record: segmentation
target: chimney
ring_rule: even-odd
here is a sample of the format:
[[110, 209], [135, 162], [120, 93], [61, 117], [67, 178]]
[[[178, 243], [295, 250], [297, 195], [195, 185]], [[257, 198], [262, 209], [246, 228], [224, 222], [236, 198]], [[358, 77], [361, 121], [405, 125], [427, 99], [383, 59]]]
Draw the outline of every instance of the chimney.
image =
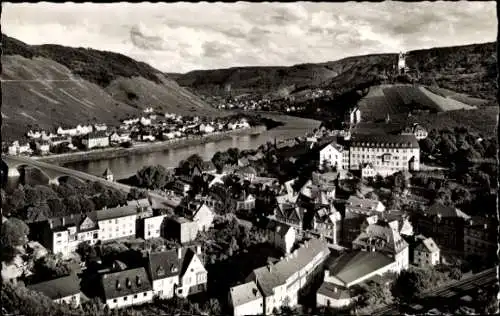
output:
[[119, 280], [117, 280], [116, 283], [116, 289], [119, 290], [121, 289], [121, 285]]
[[178, 259], [181, 260], [182, 258], [182, 248], [178, 248]]
[[197, 255], [201, 255], [202, 254], [201, 245], [197, 245], [196, 248], [196, 253]]
[[272, 266], [274, 265], [271, 263], [268, 265], [268, 268], [269, 272], [272, 272], [273, 268]]
[[136, 276], [136, 282], [137, 286], [141, 286], [142, 281], [141, 280], [139, 276]]
[[334, 287], [334, 291], [336, 294], [338, 290], [337, 287]]
[[324, 277], [325, 279], [329, 277], [329, 270], [325, 270], [324, 275]]
[[131, 281], [128, 277], [126, 280], [126, 284], [127, 288], [131, 288]]
[[61, 220], [63, 228], [66, 224], [66, 220], [64, 216], [63, 216]]

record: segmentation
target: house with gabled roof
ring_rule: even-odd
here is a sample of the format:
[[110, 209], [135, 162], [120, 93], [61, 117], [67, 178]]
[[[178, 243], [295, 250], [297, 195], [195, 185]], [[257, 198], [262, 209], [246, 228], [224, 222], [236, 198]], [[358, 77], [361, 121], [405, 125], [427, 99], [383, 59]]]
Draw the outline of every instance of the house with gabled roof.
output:
[[413, 263], [420, 267], [427, 267], [436, 265], [440, 263], [440, 250], [439, 248], [432, 238], [427, 238], [421, 235], [416, 237], [416, 241], [413, 252]]
[[261, 309], [257, 310], [257, 305], [255, 310], [252, 314], [261, 314], [268, 315], [274, 312], [272, 310], [279, 309], [285, 305], [292, 307], [298, 304], [299, 291], [309, 285], [309, 281], [317, 274], [330, 253], [328, 246], [326, 243], [318, 239], [310, 239], [302, 243], [300, 247], [276, 263], [272, 264], [256, 269], [246, 278], [245, 282], [255, 282], [263, 297], [264, 304]]
[[145, 268], [143, 267], [106, 273], [101, 276], [100, 283], [105, 304], [111, 309], [120, 308], [133, 305], [138, 305], [150, 302], [153, 300], [153, 291], [152, 286]]
[[103, 241], [120, 238], [134, 236], [136, 235], [136, 223], [138, 214], [136, 206], [132, 205], [127, 205], [114, 208], [100, 210], [95, 212], [99, 227], [99, 239]]
[[295, 228], [291, 226], [284, 223], [281, 223], [273, 219], [269, 219], [265, 225], [263, 230], [264, 234], [267, 238], [267, 240], [277, 248], [281, 250], [286, 254], [290, 253], [297, 239], [297, 232]]
[[206, 231], [212, 226], [215, 216], [214, 211], [208, 206], [206, 202], [202, 201], [190, 201], [183, 209], [184, 217], [193, 221], [197, 223], [199, 231]]
[[69, 275], [46, 281], [34, 284], [28, 285], [27, 288], [33, 291], [39, 292], [50, 298], [53, 302], [58, 303], [63, 303], [68, 304], [74, 307], [78, 307], [80, 304], [80, 282], [76, 274], [71, 274]]
[[228, 301], [233, 311], [233, 316], [242, 316], [255, 314], [255, 311], [259, 311], [263, 310], [263, 304], [264, 304], [262, 295], [255, 282], [251, 281], [246, 283], [234, 286], [230, 288]]
[[148, 253], [148, 272], [151, 277], [154, 295], [163, 298], [170, 298], [174, 296], [185, 297], [194, 294], [206, 291], [207, 279], [207, 272], [204, 266], [203, 256], [200, 245], [195, 247], [174, 249], [161, 252]]

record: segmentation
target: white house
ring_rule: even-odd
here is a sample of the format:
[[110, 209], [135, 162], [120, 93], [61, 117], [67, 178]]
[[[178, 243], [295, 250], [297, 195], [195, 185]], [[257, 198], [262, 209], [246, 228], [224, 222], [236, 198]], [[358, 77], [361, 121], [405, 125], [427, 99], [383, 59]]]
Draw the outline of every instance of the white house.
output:
[[83, 146], [84, 144], [87, 149], [97, 148], [108, 147], [110, 143], [109, 138], [104, 131], [96, 131], [98, 132], [93, 132], [86, 135], [85, 136], [82, 140]]
[[48, 154], [50, 151], [50, 144], [48, 141], [44, 140], [40, 140], [35, 143], [35, 145], [37, 153], [44, 155], [44, 154]]
[[330, 143], [320, 150], [319, 155], [320, 155], [319, 160], [319, 168], [321, 169], [325, 166], [332, 167], [337, 169], [344, 169], [348, 166], [344, 164], [344, 150], [343, 146], [339, 145], [336, 143]]
[[155, 216], [144, 218], [143, 220], [144, 230], [144, 234], [143, 238], [146, 239], [157, 238], [161, 237], [162, 230], [164, 221], [166, 215], [157, 215], [159, 216]]
[[289, 254], [294, 245], [297, 238], [297, 234], [296, 230], [292, 227], [286, 224], [278, 222], [274, 220], [269, 220], [264, 231], [268, 241], [276, 247], [282, 250], [285, 254]]
[[77, 125], [76, 130], [78, 135], [85, 135], [90, 133], [93, 132], [93, 128], [92, 125]]
[[109, 136], [110, 140], [110, 142], [115, 143], [123, 143], [131, 141], [130, 134], [128, 133], [120, 133], [114, 132]]
[[152, 142], [156, 140], [156, 137], [150, 134], [144, 134], [146, 135], [141, 135], [141, 140], [144, 141], [150, 141]]
[[107, 126], [106, 124], [102, 123], [100, 124], [94, 124], [94, 127], [96, 131], [106, 131], [108, 127]]
[[402, 130], [401, 135], [413, 135], [419, 140], [427, 138], [428, 134], [427, 130], [424, 127], [417, 123], [415, 123], [411, 126], [409, 126]]
[[345, 206], [346, 208], [346, 213], [361, 214], [366, 215], [370, 215], [384, 212], [386, 208], [380, 201], [372, 199], [365, 198], [361, 198], [355, 195], [351, 195], [348, 199]]
[[298, 294], [300, 290], [309, 284], [309, 280], [318, 272], [318, 268], [326, 260], [330, 253], [328, 246], [326, 243], [318, 239], [311, 239], [304, 242], [299, 248], [276, 263], [256, 269], [247, 278], [245, 282], [255, 282], [262, 294], [264, 303], [262, 307], [254, 310], [251, 314], [254, 315], [261, 314], [268, 315], [272, 313], [274, 309], [279, 309], [285, 305], [292, 307], [298, 305]]
[[149, 107], [145, 108], [143, 112], [146, 113], [153, 113], [153, 111], [154, 111], [152, 107]]
[[212, 226], [215, 215], [212, 209], [208, 206], [206, 202], [194, 202], [189, 204], [186, 210], [186, 216], [195, 222], [196, 222], [199, 228], [199, 231], [206, 231]]
[[87, 242], [92, 245], [96, 243], [99, 239], [99, 226], [96, 217], [92, 213], [88, 215], [78, 214], [74, 214], [57, 218], [49, 219], [46, 224], [44, 238], [41, 243], [55, 254], [61, 253], [64, 257], [68, 257], [73, 252], [75, 252], [79, 244], [83, 242]]
[[208, 124], [201, 124], [199, 128], [200, 132], [205, 133], [212, 133], [216, 130], [215, 129], [212, 125]]
[[42, 282], [35, 284], [28, 285], [27, 288], [33, 291], [39, 292], [43, 294], [51, 299], [56, 303], [63, 303], [68, 304], [74, 307], [78, 307], [80, 304], [80, 283], [78, 278], [75, 273], [70, 275], [61, 277], [54, 279]]
[[317, 307], [324, 306], [336, 308], [341, 308], [347, 306], [352, 303], [352, 300], [348, 289], [341, 288], [332, 283], [328, 282], [323, 282], [318, 291], [316, 297], [316, 303]]
[[132, 125], [138, 123], [139, 123], [140, 119], [138, 118], [134, 118], [132, 119], [128, 119], [121, 121], [124, 123], [122, 124], [128, 125]]
[[151, 284], [145, 269], [144, 267], [103, 274], [100, 281], [105, 304], [111, 309], [120, 308], [133, 305], [138, 305], [150, 302], [153, 300], [153, 293]]
[[421, 236], [417, 236], [417, 242], [414, 249], [413, 254], [414, 264], [421, 267], [427, 267], [436, 265], [440, 263], [440, 250], [432, 238], [426, 238], [420, 235]]
[[232, 308], [234, 316], [244, 316], [249, 315], [256, 314], [255, 311], [262, 311], [264, 302], [262, 295], [259, 290], [255, 282], [251, 281], [244, 284], [238, 285], [230, 288], [229, 295], [229, 303]]
[[17, 141], [15, 141], [9, 146], [8, 151], [10, 156], [11, 155], [28, 154], [32, 153], [29, 143], [21, 144]]
[[362, 165], [361, 170], [361, 177], [363, 178], [367, 178], [374, 177], [378, 174], [371, 163], [366, 163]]
[[77, 129], [75, 128], [64, 129], [61, 127], [60, 126], [57, 130], [57, 134], [61, 135], [65, 135], [76, 136], [78, 133]]
[[151, 119], [142, 117], [140, 119], [140, 124], [144, 126], [148, 126], [151, 125]]
[[41, 137], [41, 132], [39, 131], [33, 131], [31, 130], [27, 132], [27, 135], [28, 137], [33, 139], [37, 139]]
[[106, 209], [95, 212], [99, 228], [99, 239], [103, 241], [125, 237], [134, 236], [136, 235], [137, 208], [133, 206], [121, 206], [121, 207]]

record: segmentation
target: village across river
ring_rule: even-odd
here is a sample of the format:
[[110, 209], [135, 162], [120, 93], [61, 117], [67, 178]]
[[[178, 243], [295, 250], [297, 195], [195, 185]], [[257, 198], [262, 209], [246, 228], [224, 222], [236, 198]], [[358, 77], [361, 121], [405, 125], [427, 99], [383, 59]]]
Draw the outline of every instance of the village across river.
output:
[[269, 141], [273, 142], [289, 138], [300, 137], [320, 126], [320, 122], [313, 120], [275, 114], [265, 114], [265, 116], [277, 121], [282, 121], [284, 125], [276, 128], [264, 131], [257, 135], [234, 135], [228, 138], [196, 145], [183, 147], [144, 154], [135, 154], [130, 156], [93, 161], [77, 162], [64, 164], [64, 166], [73, 169], [95, 175], [101, 175], [108, 167], [114, 175], [115, 179], [121, 179], [129, 177], [133, 175], [144, 166], [161, 164], [166, 167], [176, 167], [181, 160], [185, 159], [193, 154], [198, 154], [205, 160], [209, 160], [218, 151], [224, 151], [232, 147], [236, 147], [240, 150], [249, 149], [255, 149], [261, 145]]

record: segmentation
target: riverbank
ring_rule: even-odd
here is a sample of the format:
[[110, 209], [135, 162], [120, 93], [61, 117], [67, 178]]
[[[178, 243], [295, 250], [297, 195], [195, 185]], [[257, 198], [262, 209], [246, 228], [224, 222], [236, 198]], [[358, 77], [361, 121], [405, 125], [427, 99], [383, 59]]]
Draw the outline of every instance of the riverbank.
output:
[[154, 152], [168, 150], [208, 143], [230, 138], [236, 136], [259, 134], [268, 129], [264, 124], [250, 128], [216, 133], [204, 136], [194, 136], [186, 138], [146, 143], [138, 143], [129, 148], [118, 147], [114, 147], [81, 152], [76, 152], [39, 157], [31, 157], [34, 159], [48, 163], [61, 164], [80, 162], [86, 162], [125, 157], [131, 155], [152, 153]]

